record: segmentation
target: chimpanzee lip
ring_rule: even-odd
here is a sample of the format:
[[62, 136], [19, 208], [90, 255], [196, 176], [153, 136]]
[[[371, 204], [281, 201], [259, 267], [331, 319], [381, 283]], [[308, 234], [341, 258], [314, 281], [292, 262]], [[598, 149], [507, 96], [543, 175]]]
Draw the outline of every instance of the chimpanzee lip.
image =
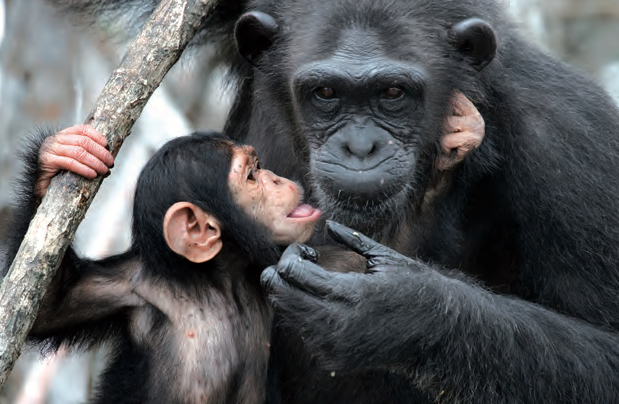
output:
[[310, 219], [312, 220], [319, 217], [321, 213], [321, 211], [312, 207], [311, 205], [305, 204], [300, 204], [294, 208], [287, 216], [288, 219], [301, 219], [303, 220]]

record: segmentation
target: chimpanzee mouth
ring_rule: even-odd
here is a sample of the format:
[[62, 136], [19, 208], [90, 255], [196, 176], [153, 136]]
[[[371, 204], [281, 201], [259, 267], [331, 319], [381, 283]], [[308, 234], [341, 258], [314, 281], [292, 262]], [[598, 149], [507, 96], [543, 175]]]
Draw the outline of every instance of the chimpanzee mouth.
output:
[[413, 189], [409, 183], [402, 186], [394, 192], [389, 194], [383, 194], [373, 199], [362, 199], [354, 196], [334, 195], [321, 187], [320, 183], [314, 183], [315, 192], [317, 199], [321, 201], [321, 207], [326, 218], [336, 221], [366, 233], [367, 234], [372, 234], [377, 226], [381, 226], [394, 221], [394, 217], [399, 217], [407, 208]]
[[287, 219], [313, 220], [317, 219], [321, 215], [321, 211], [312, 207], [311, 205], [305, 204], [300, 204], [292, 210], [287, 216]]
[[290, 220], [299, 221], [314, 221], [318, 219], [322, 213], [321, 210], [315, 208], [308, 204], [305, 204], [304, 201], [306, 196], [303, 188], [301, 184], [297, 181], [293, 181], [298, 188], [299, 192], [299, 198], [296, 202], [296, 207], [287, 214], [286, 219]]

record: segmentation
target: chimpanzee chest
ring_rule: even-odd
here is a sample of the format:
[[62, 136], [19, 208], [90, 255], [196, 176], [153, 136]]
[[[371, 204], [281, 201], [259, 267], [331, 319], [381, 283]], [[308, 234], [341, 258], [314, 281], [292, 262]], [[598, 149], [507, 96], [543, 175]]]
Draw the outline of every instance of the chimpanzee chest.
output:
[[[152, 302], [158, 306], [148, 306], [134, 317], [133, 325], [141, 328], [143, 337], [138, 343], [149, 346], [157, 355], [150, 355], [149, 395], [156, 391], [162, 402], [196, 403], [227, 402], [260, 403], [264, 401], [264, 391], [270, 344], [271, 313], [260, 300], [249, 295], [231, 302], [226, 296], [213, 293], [199, 301], [176, 296], [169, 300], [160, 297]], [[165, 387], [161, 385], [162, 374], [166, 375]]]

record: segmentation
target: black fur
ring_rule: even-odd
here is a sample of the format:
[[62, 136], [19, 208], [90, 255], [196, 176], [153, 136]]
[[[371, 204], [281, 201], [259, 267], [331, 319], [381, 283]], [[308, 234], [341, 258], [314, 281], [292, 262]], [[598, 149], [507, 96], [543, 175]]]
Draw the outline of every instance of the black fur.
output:
[[[257, 0], [250, 2], [216, 2], [210, 41], [221, 46], [238, 79], [237, 97], [226, 128], [228, 134], [255, 146], [263, 164], [281, 175], [297, 177], [330, 217], [363, 229], [379, 241], [418, 259], [427, 274], [390, 283], [375, 282], [372, 296], [362, 295], [356, 306], [326, 304], [302, 305], [307, 311], [289, 309], [311, 297], [294, 288], [272, 293], [271, 298], [283, 308], [280, 317], [290, 325], [275, 334], [270, 402], [350, 402], [619, 403], [619, 338], [619, 269], [619, 169], [619, 112], [603, 89], [523, 40], [503, 14], [501, 6], [492, 0], [466, 0], [446, 2], [431, 0], [287, 0]], [[316, 172], [310, 168], [312, 135], [304, 121], [289, 85], [297, 69], [306, 62], [328, 60], [339, 46], [344, 31], [353, 28], [375, 35], [386, 57], [424, 69], [423, 99], [405, 142], [416, 162], [406, 199], [384, 200], [381, 215], [354, 215], [314, 187]], [[448, 98], [456, 88], [472, 99], [486, 121], [486, 136], [480, 148], [452, 173], [452, 185], [439, 201], [431, 218], [418, 216], [420, 196], [431, 179]], [[233, 47], [233, 23], [247, 10], [257, 10], [272, 16], [279, 26], [277, 37], [254, 69], [227, 53]], [[493, 26], [498, 46], [494, 60], [479, 72], [456, 47], [448, 34], [453, 26], [469, 18], [480, 18]], [[119, 2], [99, 0], [85, 3], [130, 7], [148, 2]], [[424, 265], [422, 261], [458, 270], [447, 275]], [[447, 303], [455, 316], [447, 316], [435, 309]], [[380, 347], [400, 347], [396, 357]], [[317, 358], [306, 361], [303, 345]], [[337, 373], [315, 366], [315, 359]], [[478, 287], [468, 276], [476, 278], [485, 288]]]
[[11, 210], [7, 228], [11, 230], [6, 232], [7, 236], [6, 261], [2, 268], [2, 272], [0, 275], [4, 278], [15, 256], [28, 229], [30, 220], [36, 212], [36, 210], [40, 202], [35, 196], [33, 191], [35, 183], [40, 174], [38, 163], [38, 153], [31, 152], [34, 150], [39, 150], [44, 140], [48, 137], [53, 135], [56, 131], [50, 128], [42, 128], [34, 132], [27, 138], [22, 148], [25, 152], [19, 156], [22, 163], [21, 173], [17, 178], [13, 184], [15, 191], [13, 204], [17, 207]]

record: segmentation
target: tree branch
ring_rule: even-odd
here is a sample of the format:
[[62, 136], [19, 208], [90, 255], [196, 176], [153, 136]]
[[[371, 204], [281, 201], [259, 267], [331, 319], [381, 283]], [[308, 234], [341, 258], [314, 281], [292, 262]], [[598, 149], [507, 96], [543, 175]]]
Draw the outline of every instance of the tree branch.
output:
[[[70, 173], [63, 173], [53, 179], [44, 199], [31, 223], [14, 261], [0, 288], [0, 386], [1, 388], [21, 352], [22, 346], [38, 312], [41, 302], [66, 250], [72, 241], [77, 227], [83, 218], [102, 181], [100, 177], [91, 181]], [[151, 95], [177, 60], [208, 15], [209, 0], [164, 0], [155, 11], [129, 49], [118, 69], [114, 72], [104, 88], [87, 122], [107, 136], [111, 153], [116, 156], [121, 146]]]

